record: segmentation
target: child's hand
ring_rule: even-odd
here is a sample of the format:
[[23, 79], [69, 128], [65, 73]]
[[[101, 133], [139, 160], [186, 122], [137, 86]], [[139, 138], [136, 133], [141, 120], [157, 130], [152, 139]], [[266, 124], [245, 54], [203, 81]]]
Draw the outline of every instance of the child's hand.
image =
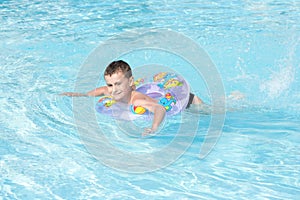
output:
[[153, 128], [146, 128], [142, 134], [142, 136], [146, 136], [150, 134], [155, 133], [156, 129], [155, 131]]
[[65, 96], [73, 96], [73, 93], [71, 92], [65, 92], [58, 95]]
[[87, 96], [87, 94], [78, 93], [72, 92], [65, 92], [58, 95], [65, 96], [74, 97]]

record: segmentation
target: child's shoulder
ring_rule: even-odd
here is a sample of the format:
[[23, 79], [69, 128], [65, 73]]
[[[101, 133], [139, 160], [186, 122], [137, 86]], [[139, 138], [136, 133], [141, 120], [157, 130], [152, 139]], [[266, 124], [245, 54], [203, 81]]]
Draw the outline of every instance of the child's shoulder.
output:
[[148, 98], [148, 96], [140, 92], [136, 91], [132, 91], [132, 95], [131, 95], [133, 100], [136, 99], [143, 99]]
[[133, 103], [137, 101], [144, 100], [142, 101], [156, 102], [156, 100], [140, 92], [136, 91], [132, 91], [131, 102], [131, 104], [135, 104]]

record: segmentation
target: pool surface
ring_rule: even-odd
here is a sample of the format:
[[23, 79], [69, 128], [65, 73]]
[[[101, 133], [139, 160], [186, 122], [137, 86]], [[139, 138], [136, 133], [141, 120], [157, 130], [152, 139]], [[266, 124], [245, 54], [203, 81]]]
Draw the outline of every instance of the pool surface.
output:
[[[0, 199], [279, 199], [297, 199], [300, 195], [300, 59], [300, 2], [295, 0], [229, 1], [121, 1], [117, 0], [108, 2], [64, 0], [58, 1], [4, 1], [0, 2], [0, 111]], [[157, 65], [169, 67], [184, 76], [191, 86], [191, 90], [209, 104], [215, 102], [207, 80], [221, 77], [224, 96], [220, 95], [227, 112], [222, 114], [210, 115], [186, 111], [182, 116], [175, 116], [166, 120], [158, 135], [144, 138], [140, 137], [140, 132], [149, 122], [138, 121], [127, 123], [112, 120], [95, 112], [94, 106], [78, 108], [78, 100], [58, 94], [77, 89], [92, 89], [104, 83], [101, 74], [105, 66], [96, 66], [84, 74], [80, 73], [94, 50], [112, 38], [128, 32], [137, 33], [141, 28], [152, 32], [146, 37], [157, 39], [152, 31], [167, 30], [188, 38], [204, 50], [213, 63], [217, 71], [204, 77], [196, 69], [202, 66], [193, 66], [184, 56], [158, 49], [138, 49], [110, 59], [125, 59], [136, 70]], [[211, 140], [209, 132], [213, 116], [224, 116], [219, 136]], [[118, 150], [129, 155], [138, 155], [145, 162], [143, 168], [136, 168], [134, 161], [117, 155]], [[117, 151], [109, 152], [99, 140], [100, 131]], [[97, 127], [86, 118], [79, 122], [77, 110], [81, 116], [93, 116], [97, 121]], [[191, 46], [182, 44], [179, 49], [192, 55], [196, 55]], [[211, 142], [208, 156], [200, 157], [203, 145]], [[81, 102], [96, 102], [99, 98], [80, 98]], [[122, 40], [131, 44], [140, 39], [127, 37]], [[99, 135], [89, 135], [91, 129], [99, 131]], [[178, 137], [179, 127], [186, 127]], [[96, 155], [106, 155], [107, 162]], [[100, 77], [90, 83], [91, 77]], [[173, 156], [170, 162], [163, 162]], [[177, 138], [177, 144], [172, 143]], [[165, 40], [171, 39], [166, 35]]]

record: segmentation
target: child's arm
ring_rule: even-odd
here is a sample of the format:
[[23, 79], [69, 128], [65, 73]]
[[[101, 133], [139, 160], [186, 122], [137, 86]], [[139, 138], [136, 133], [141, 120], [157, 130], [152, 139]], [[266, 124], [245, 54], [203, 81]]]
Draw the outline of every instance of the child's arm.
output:
[[154, 114], [153, 120], [151, 128], [146, 128], [143, 134], [143, 135], [147, 135], [156, 131], [163, 120], [165, 116], [166, 111], [164, 107], [161, 105], [157, 103], [157, 101], [147, 96], [142, 94], [139, 94], [135, 96], [133, 101], [132, 103], [137, 106], [141, 106], [145, 108]]
[[[154, 115], [152, 126], [153, 127], [145, 129], [144, 134], [143, 132], [143, 136], [145, 136], [152, 133], [156, 131], [163, 120], [165, 116], [166, 111], [164, 107], [161, 105], [158, 104], [153, 106], [152, 107]], [[147, 108], [147, 109], [151, 111], [151, 110]]]
[[67, 96], [77, 97], [84, 96], [98, 96], [107, 95], [108, 93], [107, 87], [105, 86], [101, 87], [100, 87], [90, 91], [86, 93], [82, 93], [70, 92], [61, 93], [60, 95]]

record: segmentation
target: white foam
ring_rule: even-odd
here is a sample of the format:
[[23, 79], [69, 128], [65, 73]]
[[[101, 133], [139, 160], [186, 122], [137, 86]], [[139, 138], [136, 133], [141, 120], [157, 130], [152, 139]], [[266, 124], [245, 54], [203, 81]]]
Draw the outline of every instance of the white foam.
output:
[[295, 67], [293, 64], [293, 60], [295, 59], [295, 55], [297, 44], [299, 43], [299, 39], [295, 41], [292, 41], [292, 44], [286, 57], [283, 59], [279, 61], [279, 71], [272, 71], [270, 76], [268, 80], [263, 81], [260, 85], [260, 91], [263, 92], [267, 93], [268, 96], [273, 99], [278, 97], [284, 92], [288, 91], [288, 90], [295, 79]]
[[286, 65], [288, 66], [282, 68], [277, 72], [273, 71], [271, 75], [270, 76], [269, 80], [264, 81], [260, 86], [260, 90], [267, 93], [270, 98], [276, 98], [280, 96], [283, 92], [288, 90], [291, 84], [294, 80], [295, 69], [294, 68], [292, 65]]

